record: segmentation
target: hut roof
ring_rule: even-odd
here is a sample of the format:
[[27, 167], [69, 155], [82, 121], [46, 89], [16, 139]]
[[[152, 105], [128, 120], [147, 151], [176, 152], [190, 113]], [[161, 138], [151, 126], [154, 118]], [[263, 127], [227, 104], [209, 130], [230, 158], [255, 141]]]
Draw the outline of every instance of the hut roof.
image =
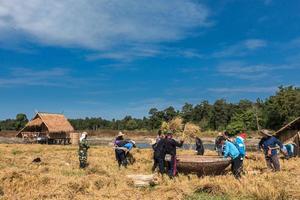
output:
[[42, 121], [40, 118], [35, 118], [37, 119], [34, 119], [30, 121], [25, 125], [27, 126], [41, 126], [43, 122]]
[[300, 117], [297, 118], [286, 125], [284, 126], [276, 132], [275, 133], [276, 137], [282, 141], [283, 142], [287, 143], [293, 141], [298, 134], [298, 132], [300, 129]]
[[284, 131], [293, 129], [297, 129], [297, 127], [300, 127], [300, 117], [297, 118], [286, 125], [282, 127], [282, 128], [275, 132], [276, 137], [277, 136], [283, 133]]
[[48, 129], [49, 132], [71, 132], [75, 130], [67, 119], [63, 114], [59, 114], [41, 113], [37, 113], [34, 119], [40, 118], [44, 124], [45, 124]]
[[33, 119], [27, 123], [25, 127], [19, 132], [17, 136], [27, 128], [29, 127], [40, 126], [43, 124], [45, 125], [49, 133], [67, 132], [71, 132], [75, 130], [74, 129], [70, 123], [65, 116], [61, 114], [43, 113], [37, 113]]

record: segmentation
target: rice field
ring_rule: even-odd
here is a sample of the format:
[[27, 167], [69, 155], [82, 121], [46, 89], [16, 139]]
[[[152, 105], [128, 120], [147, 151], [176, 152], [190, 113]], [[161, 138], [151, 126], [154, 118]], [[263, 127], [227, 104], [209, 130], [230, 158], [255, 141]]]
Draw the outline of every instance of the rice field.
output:
[[[235, 180], [229, 173], [223, 176], [199, 178], [194, 175], [180, 175], [171, 181], [168, 177], [158, 177], [159, 182], [158, 185], [145, 188], [136, 188], [126, 176], [133, 174], [151, 174], [152, 159], [152, 153], [150, 149], [134, 149], [132, 153], [136, 159], [136, 163], [130, 166], [126, 169], [119, 169], [115, 160], [112, 148], [106, 147], [92, 147], [89, 152], [89, 165], [87, 169], [83, 170], [78, 168], [77, 146], [63, 146], [8, 144], [0, 145], [0, 199], [10, 200], [13, 199], [192, 199], [252, 199], [267, 200], [300, 199], [299, 184], [300, 186], [300, 160], [296, 158], [288, 160], [281, 161], [282, 167], [282, 172], [274, 173], [267, 171], [262, 154], [250, 153], [250, 159], [245, 161], [245, 174], [241, 180]], [[38, 157], [43, 161], [39, 163], [32, 163], [32, 160]], [[192, 151], [179, 151], [179, 153], [192, 153]], [[214, 154], [214, 152], [209, 152], [206, 154]]]

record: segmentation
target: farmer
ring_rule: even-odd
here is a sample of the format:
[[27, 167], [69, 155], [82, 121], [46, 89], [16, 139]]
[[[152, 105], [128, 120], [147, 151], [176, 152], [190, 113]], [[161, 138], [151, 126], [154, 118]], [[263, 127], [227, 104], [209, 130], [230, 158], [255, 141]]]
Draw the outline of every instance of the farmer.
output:
[[126, 151], [125, 152], [125, 157], [127, 164], [133, 164], [135, 161], [135, 159], [131, 153], [132, 148], [135, 148], [136, 146], [136, 142], [133, 140], [128, 140], [128, 142], [123, 146], [128, 150]]
[[196, 135], [195, 139], [196, 147], [197, 155], [204, 155], [204, 148], [202, 140], [198, 137]]
[[280, 147], [281, 150], [285, 151], [283, 148], [283, 144], [276, 138], [273, 136], [271, 131], [264, 129], [259, 132], [263, 135], [263, 137], [259, 143], [259, 149], [263, 149], [265, 155], [265, 159], [267, 164], [267, 167], [273, 170], [274, 171], [280, 171], [280, 165], [277, 153], [277, 149]]
[[[131, 159], [133, 160], [133, 156], [130, 154], [130, 150], [134, 147], [135, 147], [135, 141], [131, 140], [122, 140], [124, 141], [120, 141], [115, 148], [116, 156], [118, 163], [119, 167], [124, 166], [126, 168], [128, 164], [128, 162], [127, 158]], [[131, 161], [133, 162], [135, 161]]]
[[219, 132], [218, 135], [215, 140], [215, 149], [219, 156], [222, 156], [223, 148], [222, 144], [221, 143], [220, 139], [223, 138], [223, 133], [221, 132]]
[[[124, 134], [120, 131], [116, 137], [114, 141], [114, 146], [117, 147], [120, 142], [123, 141], [124, 141], [124, 135], [126, 134]], [[118, 160], [117, 153], [116, 149], [115, 151], [115, 156], [117, 161]]]
[[114, 144], [117, 145], [120, 141], [124, 140], [124, 135], [126, 134], [124, 134], [120, 131], [115, 139]]
[[296, 145], [293, 143], [287, 143], [289, 144], [285, 144], [284, 146], [286, 150], [286, 158], [288, 159], [292, 157], [295, 157], [296, 155], [295, 151], [296, 149]]
[[88, 133], [87, 132], [83, 132], [80, 138], [79, 147], [78, 155], [79, 155], [80, 168], [85, 168], [87, 165], [87, 154], [88, 156], [87, 152], [89, 148], [88, 142], [87, 141], [87, 137]]
[[152, 169], [153, 173], [156, 169], [158, 165], [159, 168], [159, 171], [162, 175], [165, 171], [164, 157], [165, 155], [165, 144], [166, 140], [165, 138], [165, 134], [163, 134], [160, 130], [158, 133], [158, 138], [157, 136], [156, 142], [153, 143], [152, 147], [154, 151], [153, 156], [154, 161]]
[[246, 155], [246, 149], [245, 142], [247, 135], [246, 133], [241, 133], [240, 135], [235, 138], [234, 143], [238, 149], [240, 153], [240, 156], [244, 159]]
[[235, 145], [231, 142], [225, 139], [227, 138], [223, 137], [221, 138], [220, 139], [221, 143], [224, 147], [223, 153], [223, 157], [226, 158], [230, 157], [231, 159], [231, 170], [235, 178], [237, 179], [241, 178], [241, 170], [242, 162], [241, 157], [239, 151]]
[[182, 139], [180, 142], [179, 142], [174, 139], [173, 138], [173, 132], [168, 130], [165, 143], [165, 160], [167, 163], [167, 170], [169, 177], [173, 177], [177, 174], [176, 161], [176, 147], [182, 147], [184, 142]]
[[247, 134], [246, 133], [242, 133], [240, 134], [235, 138], [234, 143], [238, 150], [239, 150], [241, 162], [241, 172], [243, 172], [243, 163], [245, 158], [247, 158], [246, 152], [246, 148], [245, 141], [247, 137]]

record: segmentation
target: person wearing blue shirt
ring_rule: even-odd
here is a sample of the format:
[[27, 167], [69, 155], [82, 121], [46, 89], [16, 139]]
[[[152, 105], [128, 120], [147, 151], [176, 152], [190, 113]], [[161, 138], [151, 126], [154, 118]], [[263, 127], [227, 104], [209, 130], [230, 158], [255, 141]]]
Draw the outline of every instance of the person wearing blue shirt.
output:
[[259, 132], [263, 135], [263, 137], [259, 143], [259, 149], [263, 149], [265, 156], [266, 164], [267, 162], [267, 167], [273, 170], [274, 171], [280, 171], [280, 165], [277, 153], [278, 147], [284, 151], [283, 149], [283, 145], [277, 138], [273, 136], [271, 131], [264, 129]]
[[123, 146], [128, 149], [129, 152], [133, 147], [135, 145], [131, 142], [127, 143]]
[[296, 150], [295, 145], [294, 143], [287, 143], [289, 144], [285, 144], [284, 146], [286, 150], [287, 154], [286, 152], [286, 158], [288, 159], [295, 156], [295, 148]]
[[238, 135], [240, 136], [237, 136], [234, 142], [234, 143], [239, 151], [240, 152], [241, 162], [241, 172], [243, 172], [243, 165], [244, 159], [246, 156], [246, 149], [245, 140], [247, 136], [247, 134], [246, 133], [242, 133], [240, 134]]
[[119, 142], [115, 148], [116, 153], [117, 157], [117, 160], [120, 168], [122, 165], [126, 168], [128, 164], [128, 162], [132, 164], [134, 162], [134, 158], [133, 157], [129, 152], [134, 146], [135, 148], [135, 142], [131, 140], [124, 140], [120, 142]]
[[237, 136], [234, 142], [236, 146], [240, 153], [240, 156], [244, 159], [246, 155], [246, 151], [245, 140], [247, 136], [246, 133], [242, 133], [238, 136]]
[[223, 138], [220, 138], [221, 144], [224, 146], [223, 151], [223, 157], [226, 158], [230, 157], [232, 159], [231, 164], [231, 170], [233, 174], [237, 179], [241, 178], [241, 168], [242, 162], [239, 150], [237, 148], [232, 142], [228, 141], [227, 141], [225, 137], [221, 137]]

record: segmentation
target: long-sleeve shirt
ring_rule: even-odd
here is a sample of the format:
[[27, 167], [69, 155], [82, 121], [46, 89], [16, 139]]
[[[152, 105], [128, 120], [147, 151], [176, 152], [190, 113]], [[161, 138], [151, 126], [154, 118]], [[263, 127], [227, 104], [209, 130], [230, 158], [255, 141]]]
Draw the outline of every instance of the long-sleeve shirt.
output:
[[225, 140], [224, 151], [224, 155], [223, 155], [225, 158], [230, 157], [233, 159], [237, 158], [240, 154], [237, 148], [232, 142], [226, 141]]
[[172, 156], [176, 156], [176, 147], [182, 147], [183, 143], [183, 141], [179, 142], [178, 142], [175, 140], [171, 138], [167, 138], [165, 142], [166, 142], [165, 145], [166, 153], [172, 155]]
[[198, 153], [198, 155], [203, 155], [204, 153], [204, 148], [202, 140], [198, 137], [197, 136], [195, 140], [196, 142], [196, 149]]
[[86, 154], [87, 156], [87, 152], [90, 147], [86, 139], [82, 139], [79, 143], [79, 152], [78, 150], [79, 155], [83, 155], [81, 154], [85, 155]]
[[268, 151], [271, 147], [272, 151], [271, 149], [271, 155], [275, 155], [277, 154], [277, 150], [276, 149], [272, 149], [272, 148], [276, 148], [278, 145], [281, 149], [283, 148], [283, 144], [276, 138], [273, 136], [269, 136], [271, 137], [261, 139], [261, 141], [259, 143], [259, 147], [264, 149], [265, 155], [269, 154], [268, 153]]
[[133, 143], [129, 142], [130, 143], [127, 143], [123, 146], [126, 148], [130, 151], [133, 147]]
[[244, 139], [242, 137], [238, 136], [235, 140], [235, 144], [240, 153], [241, 157], [242, 157], [244, 158], [246, 154], [246, 147], [244, 141]]

